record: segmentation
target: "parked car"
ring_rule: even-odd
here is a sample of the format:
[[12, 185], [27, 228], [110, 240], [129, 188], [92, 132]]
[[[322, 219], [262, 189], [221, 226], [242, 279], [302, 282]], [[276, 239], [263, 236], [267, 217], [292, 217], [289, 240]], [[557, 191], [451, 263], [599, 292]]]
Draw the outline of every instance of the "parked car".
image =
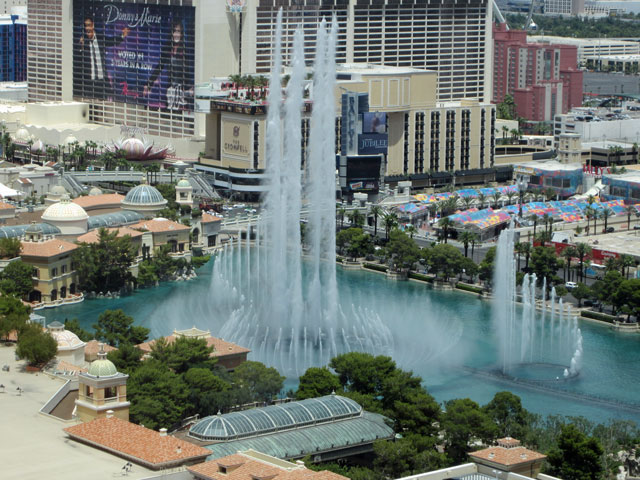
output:
[[568, 290], [573, 289], [577, 287], [577, 284], [574, 282], [566, 282], [565, 284], [565, 288], [570, 289]]
[[615, 228], [613, 227], [608, 227], [602, 231], [604, 232], [602, 233], [611, 233], [615, 232]]

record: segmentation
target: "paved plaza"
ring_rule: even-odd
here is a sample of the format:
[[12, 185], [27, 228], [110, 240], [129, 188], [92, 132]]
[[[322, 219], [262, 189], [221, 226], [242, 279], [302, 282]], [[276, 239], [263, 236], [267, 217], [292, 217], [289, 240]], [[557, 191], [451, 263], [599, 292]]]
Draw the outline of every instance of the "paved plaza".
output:
[[[15, 361], [15, 346], [5, 346], [4, 342], [0, 346], [0, 367], [6, 365], [10, 368], [9, 372], [0, 370], [0, 384], [5, 385], [0, 390], [0, 477], [4, 479], [33, 479], [50, 478], [70, 480], [103, 479], [123, 476], [123, 468], [127, 460], [70, 440], [62, 430], [79, 422], [74, 421], [64, 422], [38, 412], [42, 407], [63, 384], [63, 380], [41, 373], [25, 373], [25, 361]], [[145, 478], [155, 473], [134, 464], [126, 478]]]

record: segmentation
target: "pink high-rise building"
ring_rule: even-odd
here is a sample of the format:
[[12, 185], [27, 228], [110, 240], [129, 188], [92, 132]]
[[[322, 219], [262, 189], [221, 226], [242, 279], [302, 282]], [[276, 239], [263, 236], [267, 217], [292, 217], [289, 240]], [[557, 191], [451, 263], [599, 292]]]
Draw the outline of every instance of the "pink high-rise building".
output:
[[527, 35], [526, 31], [506, 30], [505, 24], [494, 25], [494, 65], [492, 102], [501, 103], [507, 93], [514, 97], [517, 115], [531, 121], [551, 121], [556, 114], [568, 112], [571, 108], [582, 104], [582, 71], [577, 69], [577, 47], [572, 45], [533, 43], [527, 43]]

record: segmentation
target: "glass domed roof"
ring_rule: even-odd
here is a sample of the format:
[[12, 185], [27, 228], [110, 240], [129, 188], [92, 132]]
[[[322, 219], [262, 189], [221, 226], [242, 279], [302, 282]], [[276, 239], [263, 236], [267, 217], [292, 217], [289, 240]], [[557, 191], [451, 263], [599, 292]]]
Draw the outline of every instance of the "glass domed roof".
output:
[[128, 192], [122, 203], [132, 205], [163, 205], [167, 203], [160, 192], [152, 186], [144, 184], [135, 187]]
[[87, 373], [92, 376], [97, 377], [107, 377], [114, 376], [118, 374], [118, 372], [115, 366], [111, 361], [106, 358], [106, 354], [102, 355], [99, 354], [99, 358], [91, 363]]

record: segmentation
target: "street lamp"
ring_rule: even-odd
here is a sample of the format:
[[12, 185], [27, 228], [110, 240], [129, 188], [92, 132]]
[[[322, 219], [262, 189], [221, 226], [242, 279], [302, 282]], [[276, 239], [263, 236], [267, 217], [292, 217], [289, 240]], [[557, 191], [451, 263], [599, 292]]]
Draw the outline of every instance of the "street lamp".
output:
[[519, 176], [517, 179], [517, 183], [516, 184], [518, 188], [519, 202], [519, 218], [522, 219], [523, 215], [523, 206], [524, 190], [526, 186], [527, 182], [525, 181], [523, 176]]

